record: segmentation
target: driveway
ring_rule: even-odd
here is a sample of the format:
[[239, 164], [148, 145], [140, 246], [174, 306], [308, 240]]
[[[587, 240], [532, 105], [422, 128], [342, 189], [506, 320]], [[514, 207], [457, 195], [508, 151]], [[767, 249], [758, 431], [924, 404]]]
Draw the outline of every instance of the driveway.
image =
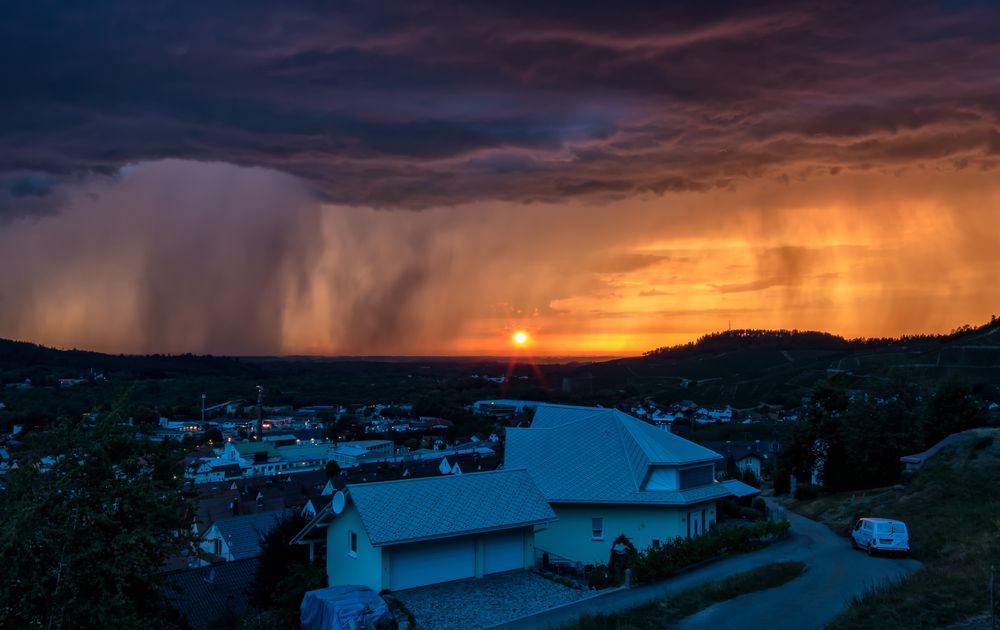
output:
[[407, 607], [414, 616], [420, 630], [437, 630], [478, 629], [590, 597], [593, 593], [567, 587], [528, 571], [515, 571], [506, 573], [395, 592], [395, 597]]
[[622, 610], [740, 572], [776, 562], [797, 560], [807, 563], [807, 570], [803, 575], [777, 588], [747, 595], [716, 605], [686, 619], [681, 628], [699, 628], [710, 627], [714, 630], [765, 628], [769, 630], [801, 630], [821, 628], [844, 608], [850, 597], [863, 592], [868, 585], [904, 576], [921, 566], [916, 560], [872, 557], [852, 548], [848, 540], [838, 536], [824, 525], [790, 512], [791, 537], [762, 550], [729, 558], [692, 570], [659, 583], [613, 592], [498, 626], [494, 630], [537, 629], [557, 628], [576, 620], [584, 613], [607, 613]]

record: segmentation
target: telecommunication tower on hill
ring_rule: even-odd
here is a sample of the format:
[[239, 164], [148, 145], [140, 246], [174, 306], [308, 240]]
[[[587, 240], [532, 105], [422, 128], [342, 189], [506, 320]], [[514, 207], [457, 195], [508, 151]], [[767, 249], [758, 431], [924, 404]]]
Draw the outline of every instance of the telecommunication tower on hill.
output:
[[263, 424], [262, 411], [263, 385], [257, 385], [256, 387], [258, 392], [257, 403], [257, 424], [256, 426], [257, 438], [258, 442], [263, 440]]

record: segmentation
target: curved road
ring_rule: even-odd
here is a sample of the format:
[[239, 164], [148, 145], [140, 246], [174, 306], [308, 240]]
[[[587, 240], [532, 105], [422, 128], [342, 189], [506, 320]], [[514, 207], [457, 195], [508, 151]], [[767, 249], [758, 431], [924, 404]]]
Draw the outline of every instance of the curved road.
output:
[[902, 577], [918, 568], [920, 563], [911, 559], [870, 557], [862, 551], [853, 549], [847, 539], [838, 536], [823, 524], [789, 512], [788, 517], [796, 536], [790, 545], [773, 546], [772, 561], [801, 560], [807, 564], [807, 570], [802, 576], [776, 588], [746, 595], [713, 606], [684, 620], [679, 627], [685, 629], [710, 627], [714, 630], [744, 630], [749, 627], [767, 627], [771, 630], [793, 630], [821, 628], [842, 610], [851, 597], [863, 593], [868, 585]]
[[798, 560], [806, 563], [807, 569], [803, 575], [779, 587], [743, 596], [711, 607], [684, 620], [680, 627], [689, 629], [710, 627], [714, 630], [741, 630], [766, 627], [770, 630], [803, 630], [821, 628], [843, 609], [852, 596], [863, 593], [868, 585], [904, 576], [921, 566], [916, 560], [872, 557], [852, 548], [847, 540], [836, 535], [826, 526], [788, 511], [792, 535], [786, 540], [759, 551], [727, 558], [681, 574], [665, 581], [610, 593], [497, 626], [492, 630], [545, 630], [571, 623], [585, 613], [609, 613], [625, 609], [740, 572], [776, 562]]

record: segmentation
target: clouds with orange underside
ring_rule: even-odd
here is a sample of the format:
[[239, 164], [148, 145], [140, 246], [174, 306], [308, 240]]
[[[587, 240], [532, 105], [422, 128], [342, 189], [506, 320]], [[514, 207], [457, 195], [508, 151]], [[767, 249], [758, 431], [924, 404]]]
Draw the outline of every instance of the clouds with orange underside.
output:
[[[0, 266], [20, 273], [0, 275], [0, 336], [111, 351], [327, 354], [508, 354], [515, 330], [530, 331], [530, 352], [538, 356], [633, 354], [729, 327], [823, 329], [851, 337], [946, 331], [958, 325], [983, 321], [1000, 309], [993, 281], [1000, 275], [1000, 187], [987, 172], [846, 174], [800, 182], [755, 182], [730, 190], [639, 198], [611, 204], [524, 205], [497, 202], [401, 213], [315, 203], [298, 180], [261, 170], [167, 162], [143, 165], [120, 181], [81, 192], [61, 214], [8, 224], [0, 234]], [[182, 203], [185, 212], [166, 212], [172, 203]]]

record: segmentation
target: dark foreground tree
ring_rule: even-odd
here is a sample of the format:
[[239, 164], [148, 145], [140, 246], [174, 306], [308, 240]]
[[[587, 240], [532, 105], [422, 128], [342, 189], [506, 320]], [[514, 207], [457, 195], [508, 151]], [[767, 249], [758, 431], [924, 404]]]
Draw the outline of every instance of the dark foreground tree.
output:
[[135, 429], [120, 420], [123, 414], [112, 411], [91, 427], [65, 419], [49, 431], [34, 434], [29, 444], [32, 455], [8, 476], [7, 486], [0, 491], [0, 558], [4, 559], [0, 579], [0, 628], [58, 628], [169, 627], [172, 613], [163, 596], [159, 571], [165, 559], [183, 548], [181, 520], [185, 504], [181, 491], [180, 454], [173, 447], [135, 440]]
[[312, 564], [309, 559], [308, 547], [304, 545], [293, 545], [290, 541], [308, 522], [302, 514], [296, 513], [279, 520], [265, 536], [261, 544], [262, 550], [255, 579], [249, 589], [250, 600], [254, 607], [264, 610], [271, 609], [281, 610], [290, 623], [298, 619], [299, 606], [306, 591], [326, 587], [326, 573], [322, 561]]

